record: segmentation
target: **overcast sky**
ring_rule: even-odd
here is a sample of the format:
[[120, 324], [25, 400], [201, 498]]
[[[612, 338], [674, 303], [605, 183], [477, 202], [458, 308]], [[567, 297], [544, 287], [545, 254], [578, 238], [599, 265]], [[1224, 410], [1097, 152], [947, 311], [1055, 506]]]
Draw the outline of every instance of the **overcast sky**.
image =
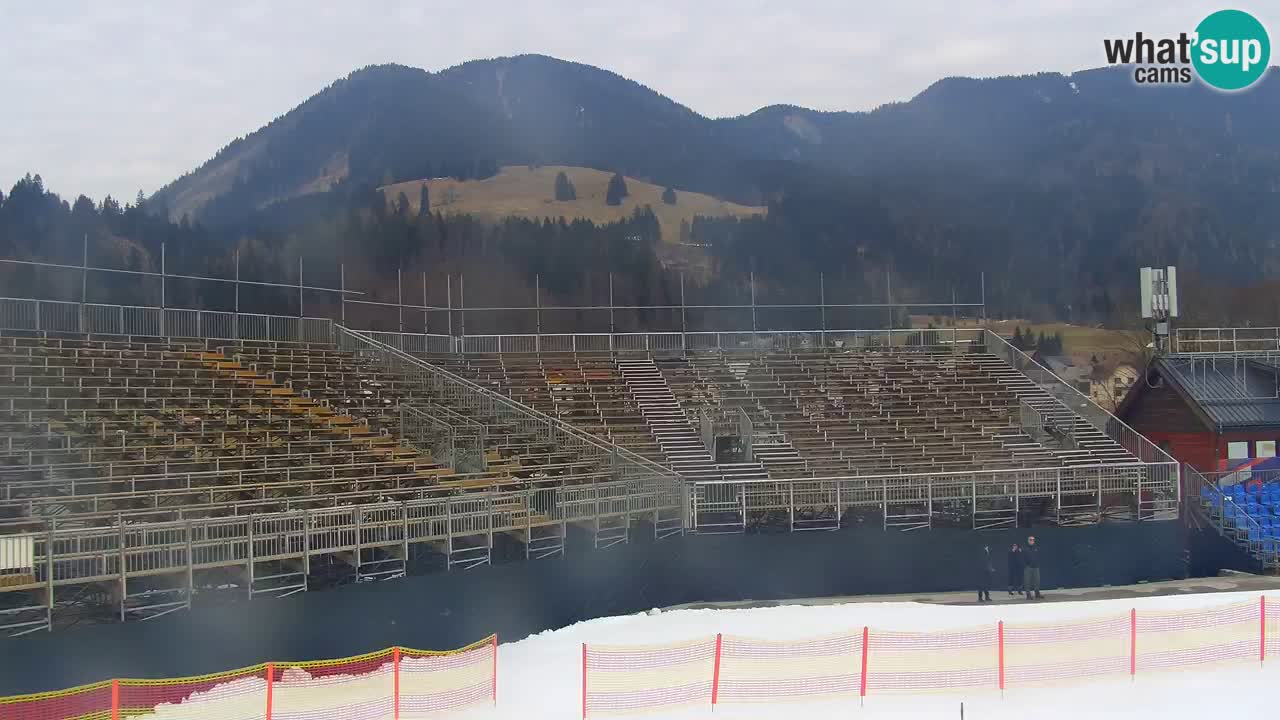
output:
[[1254, 12], [1276, 38], [1280, 14], [1272, 0], [1235, 5], [1187, 0], [923, 0], [917, 2], [656, 0], [609, 3], [574, 0], [357, 2], [230, 0], [214, 2], [0, 2], [0, 188], [6, 189], [25, 172], [41, 172], [48, 187], [68, 197], [83, 192], [97, 200], [108, 193], [130, 200], [140, 188], [148, 194], [205, 160], [236, 136], [248, 134], [359, 66], [390, 62], [437, 70], [474, 58], [537, 52], [604, 67], [649, 86], [705, 115], [741, 115], [768, 104], [787, 103], [822, 109], [868, 110], [888, 101], [908, 99], [941, 77], [1019, 74], [1044, 70], [1066, 72], [1103, 65], [1102, 38], [1142, 32], [1164, 36], [1191, 30], [1208, 12], [1234, 6]]

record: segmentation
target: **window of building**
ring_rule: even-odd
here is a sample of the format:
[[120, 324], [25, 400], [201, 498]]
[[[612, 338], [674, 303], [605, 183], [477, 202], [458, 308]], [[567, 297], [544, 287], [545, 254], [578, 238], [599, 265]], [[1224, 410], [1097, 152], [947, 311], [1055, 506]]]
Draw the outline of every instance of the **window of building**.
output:
[[1232, 460], [1239, 459], [1249, 459], [1250, 442], [1246, 441], [1228, 442], [1228, 453], [1227, 457]]
[[1272, 440], [1266, 441], [1257, 441], [1256, 446], [1256, 458], [1270, 458], [1276, 456], [1276, 441]]

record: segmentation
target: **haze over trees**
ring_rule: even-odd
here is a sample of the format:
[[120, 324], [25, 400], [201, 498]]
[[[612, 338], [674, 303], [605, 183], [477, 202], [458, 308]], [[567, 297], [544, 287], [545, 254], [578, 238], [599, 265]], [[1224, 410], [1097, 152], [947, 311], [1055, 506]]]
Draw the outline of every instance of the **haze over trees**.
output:
[[[1280, 324], [1280, 307], [1261, 301], [1280, 275], [1280, 140], [1280, 73], [1271, 73], [1246, 93], [1224, 94], [1197, 87], [1137, 88], [1123, 68], [988, 79], [947, 78], [907, 101], [864, 113], [821, 112], [775, 105], [738, 118], [710, 119], [608, 71], [534, 55], [471, 62], [437, 73], [398, 66], [374, 66], [353, 73], [262, 129], [230, 144], [205, 164], [145, 199], [67, 202], [25, 177], [0, 201], [0, 256], [57, 258], [78, 263], [83, 231], [119, 266], [155, 264], [162, 239], [170, 260], [226, 271], [233, 251], [260, 259], [262, 273], [296, 274], [297, 254], [368, 269], [370, 285], [385, 286], [401, 263], [428, 262], [432, 274], [494, 261], [520, 279], [509, 291], [521, 292], [542, 261], [530, 249], [542, 243], [560, 263], [558, 292], [599, 302], [599, 272], [675, 275], [667, 245], [685, 242], [684, 262], [705, 268], [700, 281], [732, 295], [752, 271], [760, 288], [779, 297], [811, 297], [818, 272], [850, 295], [882, 300], [886, 274], [898, 300], [977, 300], [983, 272], [989, 315], [1126, 324], [1136, 318], [1136, 269], [1143, 265], [1178, 265], [1188, 311], [1216, 322]], [[558, 165], [600, 168], [656, 184], [769, 208], [764, 218], [696, 218], [663, 239], [648, 231], [644, 217], [602, 224], [548, 220], [438, 216], [451, 198], [442, 190], [435, 209], [420, 195], [416, 214], [397, 196], [372, 202], [378, 186], [438, 177], [489, 178], [505, 165]], [[667, 293], [672, 280], [655, 281], [654, 296]], [[558, 177], [551, 196], [563, 196]]]

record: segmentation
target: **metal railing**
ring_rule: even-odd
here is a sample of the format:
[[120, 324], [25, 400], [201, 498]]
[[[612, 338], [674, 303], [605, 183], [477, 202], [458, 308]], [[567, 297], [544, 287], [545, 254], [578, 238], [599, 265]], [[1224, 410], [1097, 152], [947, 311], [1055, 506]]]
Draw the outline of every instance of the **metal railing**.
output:
[[[1133, 498], [1131, 519], [1145, 521], [1176, 519], [1179, 510], [1175, 500], [1179, 478], [1177, 464], [1134, 463], [1124, 464], [982, 471], [804, 478], [788, 480], [764, 479], [743, 480], [717, 479], [692, 481], [690, 497], [693, 532], [721, 532], [748, 527], [753, 516], [763, 517], [780, 512], [795, 518], [824, 512], [831, 516], [836, 527], [843, 512], [850, 508], [865, 507], [883, 510], [887, 529], [892, 523], [894, 507], [918, 506], [922, 527], [930, 527], [930, 517], [943, 514], [944, 506], [968, 502], [975, 528], [980, 526], [992, 503], [1005, 503], [1015, 515], [1022, 498], [1049, 498], [1072, 516], [1059, 518], [1065, 524], [1077, 524], [1075, 516], [1088, 515], [1095, 523], [1107, 512], [1106, 499], [1121, 496]], [[1155, 490], [1170, 499], [1158, 505], [1143, 502], [1141, 495]]]
[[985, 330], [985, 347], [988, 352], [999, 357], [1019, 372], [1027, 377], [1067, 410], [1083, 419], [1144, 463], [1166, 464], [1171, 463], [1176, 465], [1176, 461], [1152, 442], [1098, 405], [1090, 398], [1071, 385], [1065, 382], [994, 332]]
[[433, 460], [446, 465], [460, 473], [484, 472], [485, 466], [486, 429], [484, 425], [442, 406], [430, 404], [426, 408], [403, 405], [399, 406], [399, 435], [402, 441], [421, 451], [430, 453]]
[[1175, 351], [1179, 353], [1227, 353], [1250, 352], [1280, 352], [1280, 327], [1263, 327], [1261, 328], [1177, 328], [1174, 340]]
[[650, 498], [657, 508], [670, 508], [672, 516], [657, 518], [658, 532], [662, 535], [678, 533], [683, 529], [680, 476], [672, 470], [617, 445], [607, 443], [576, 428], [409, 354], [339, 325], [334, 325], [334, 341], [341, 349], [374, 359], [385, 367], [415, 382], [445, 406], [452, 407], [469, 416], [508, 424], [518, 433], [528, 435], [563, 451], [571, 452], [583, 459], [598, 459], [612, 469], [617, 479], [626, 483], [627, 491]]
[[[980, 343], [983, 330], [975, 328], [901, 329], [864, 330], [854, 329], [767, 330], [556, 333], [466, 335], [464, 325], [460, 335], [360, 330], [371, 339], [406, 353], [429, 353], [650, 352], [753, 350], [781, 351], [820, 348], [955, 348]], [[324, 317], [304, 317], [254, 313], [13, 298], [0, 298], [0, 329], [45, 334], [67, 333], [129, 337], [164, 337], [301, 342], [326, 342], [331, 334], [330, 325], [342, 324]], [[468, 312], [462, 308], [454, 308], [450, 312]], [[471, 308], [474, 313], [491, 309]]]
[[1280, 483], [1280, 469], [1256, 469], [1249, 467], [1242, 467], [1237, 469], [1202, 473], [1204, 477], [1219, 487], [1228, 487], [1239, 484], [1250, 483], [1259, 483], [1263, 484]]
[[1280, 539], [1271, 536], [1261, 523], [1236, 502], [1234, 498], [1223, 491], [1217, 478], [1208, 478], [1190, 465], [1183, 465], [1181, 469], [1189, 490], [1194, 487], [1197, 499], [1212, 524], [1221, 534], [1234, 542], [1267, 568], [1280, 567]]
[[203, 310], [113, 305], [0, 297], [0, 329], [36, 333], [65, 333], [133, 337], [161, 337], [304, 342], [328, 342], [331, 332], [329, 318], [288, 316]]
[[104, 527], [74, 527], [74, 521], [33, 521], [13, 534], [35, 544], [30, 567], [21, 567], [33, 588], [188, 570], [193, 567], [215, 567], [408, 543], [446, 541], [609, 516], [639, 516], [653, 514], [658, 496], [633, 493], [634, 483], [628, 480], [569, 484], [560, 478], [516, 481], [489, 492], [475, 492], [397, 502], [375, 502], [338, 507], [233, 516], [195, 518], [138, 524], [120, 522]]
[[754, 462], [754, 449], [755, 437], [754, 424], [750, 417], [743, 408], [739, 407], [737, 410], [738, 428], [740, 440], [743, 448], [744, 462]]

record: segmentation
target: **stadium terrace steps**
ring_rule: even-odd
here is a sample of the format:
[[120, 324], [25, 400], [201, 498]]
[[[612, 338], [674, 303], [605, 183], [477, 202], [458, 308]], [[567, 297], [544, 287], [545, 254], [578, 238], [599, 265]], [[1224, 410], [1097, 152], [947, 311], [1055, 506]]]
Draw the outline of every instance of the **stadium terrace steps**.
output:
[[760, 404], [741, 381], [749, 362], [718, 357], [714, 362], [705, 362], [712, 356], [698, 355], [687, 357], [663, 357], [656, 362], [669, 386], [685, 408], [691, 410], [708, 405], [732, 412], [740, 410], [750, 416], [756, 436], [753, 441], [753, 460], [762, 464], [769, 476], [776, 479], [811, 476], [807, 463], [779, 427], [768, 418]]
[[296, 393], [289, 382], [278, 383], [273, 379], [260, 374], [254, 368], [247, 368], [237, 360], [228, 358], [222, 352], [210, 351], [201, 354], [201, 358], [214, 370], [235, 382], [260, 391], [265, 390], [269, 396], [286, 400], [285, 412], [306, 416], [321, 425], [345, 431], [356, 441], [367, 440], [377, 444], [389, 444], [389, 438], [375, 434], [366, 423], [361, 423], [351, 416], [337, 413], [328, 407]]
[[717, 463], [694, 428], [661, 372], [650, 357], [619, 359], [618, 364], [629, 391], [636, 400], [642, 414], [672, 468], [682, 476], [691, 479], [724, 478], [738, 480], [763, 479], [769, 477], [760, 463]]

